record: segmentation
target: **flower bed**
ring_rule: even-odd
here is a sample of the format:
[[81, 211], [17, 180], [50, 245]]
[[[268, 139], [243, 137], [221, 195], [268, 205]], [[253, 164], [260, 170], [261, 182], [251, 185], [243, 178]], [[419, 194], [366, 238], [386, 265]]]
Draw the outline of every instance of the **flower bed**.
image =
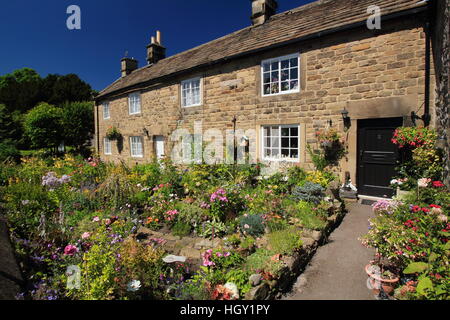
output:
[[272, 293], [265, 297], [273, 297], [276, 290], [286, 288], [286, 279], [293, 280], [291, 271], [295, 272], [313, 253], [319, 243], [340, 217], [340, 203], [325, 195], [333, 174], [321, 172], [305, 172], [297, 167], [263, 178], [259, 177], [262, 165], [231, 166], [227, 165], [178, 167], [167, 161], [161, 165], [157, 162], [129, 168], [123, 165], [106, 164], [96, 159], [83, 160], [67, 157], [63, 159], [25, 159], [21, 165], [8, 164], [0, 168], [0, 185], [1, 207], [8, 219], [14, 244], [29, 285], [22, 297], [26, 299], [86, 299], [90, 300], [117, 299], [250, 299], [261, 296], [261, 287], [269, 286]]
[[450, 194], [447, 188], [439, 181], [430, 181], [426, 179], [419, 182], [418, 191], [405, 196], [400, 200], [380, 200], [372, 206], [376, 217], [370, 220], [369, 233], [362, 239], [364, 244], [376, 249], [376, 260], [371, 263], [377, 267], [381, 276], [387, 272], [400, 277], [400, 283], [393, 296], [397, 299], [407, 300], [424, 299], [433, 299], [448, 300], [450, 296], [450, 271], [449, 262], [450, 244], [449, 240], [450, 228], [448, 217], [450, 210]]

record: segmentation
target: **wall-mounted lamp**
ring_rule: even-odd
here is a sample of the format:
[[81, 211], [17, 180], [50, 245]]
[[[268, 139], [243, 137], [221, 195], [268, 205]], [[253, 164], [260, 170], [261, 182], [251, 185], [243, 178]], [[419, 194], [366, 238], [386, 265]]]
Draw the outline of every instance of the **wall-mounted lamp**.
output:
[[411, 120], [414, 126], [416, 126], [416, 120], [422, 120], [424, 122], [424, 126], [427, 127], [429, 125], [431, 118], [432, 117], [428, 114], [425, 114], [421, 117], [416, 114], [416, 112], [412, 111], [411, 114]]
[[330, 128], [331, 126], [332, 128], [333, 123], [332, 119], [329, 119], [327, 122]]
[[350, 123], [351, 124], [348, 110], [347, 110], [344, 108], [341, 112], [342, 117], [344, 124], [344, 125], [346, 128], [350, 127]]
[[149, 132], [144, 126], [143, 131], [143, 133], [148, 137], [149, 136]]

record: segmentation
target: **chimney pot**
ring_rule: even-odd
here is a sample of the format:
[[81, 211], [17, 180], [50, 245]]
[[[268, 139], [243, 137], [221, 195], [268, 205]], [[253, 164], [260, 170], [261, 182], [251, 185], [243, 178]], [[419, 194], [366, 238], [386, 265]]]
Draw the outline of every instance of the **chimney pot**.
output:
[[147, 47], [147, 60], [148, 64], [154, 64], [163, 59], [166, 57], [166, 48], [161, 45], [161, 32], [157, 30], [156, 36], [156, 40], [154, 36], [151, 37], [151, 42]]

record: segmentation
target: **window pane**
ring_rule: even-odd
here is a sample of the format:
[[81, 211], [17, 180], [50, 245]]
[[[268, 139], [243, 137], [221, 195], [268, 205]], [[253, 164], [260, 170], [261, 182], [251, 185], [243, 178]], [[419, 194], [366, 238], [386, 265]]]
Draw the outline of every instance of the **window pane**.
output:
[[283, 128], [282, 127], [281, 132], [282, 137], [286, 137], [289, 136], [289, 128]]
[[290, 155], [290, 150], [288, 149], [281, 149], [282, 158], [283, 157], [289, 157]]
[[264, 94], [271, 94], [271, 86], [270, 84], [266, 84], [263, 86]]
[[289, 141], [290, 143], [289, 138], [283, 138], [281, 139], [282, 143], [281, 147], [284, 148], [288, 148], [290, 147], [289, 143]]
[[284, 81], [289, 80], [289, 70], [283, 70], [285, 71], [281, 71], [281, 81]]
[[271, 71], [270, 70], [270, 64], [266, 62], [266, 63], [263, 64], [263, 72]]
[[290, 66], [293, 67], [297, 67], [298, 65], [298, 59], [297, 57], [295, 58], [290, 59]]
[[295, 69], [291, 69], [290, 72], [290, 78], [291, 80], [298, 79], [298, 68], [293, 68]]
[[290, 141], [290, 147], [293, 148], [298, 148], [298, 138], [291, 138]]
[[298, 158], [298, 149], [291, 149], [291, 158]]
[[264, 73], [263, 77], [264, 81], [263, 79], [264, 83], [263, 81], [264, 84], [269, 83], [270, 83], [270, 73]]
[[278, 148], [276, 149], [272, 149], [272, 156], [273, 158], [277, 158], [279, 155], [279, 150]]
[[265, 146], [270, 148], [271, 146], [272, 148], [271, 140], [270, 136], [269, 138], [268, 136], [265, 140], [266, 145]]
[[298, 127], [291, 127], [290, 130], [290, 135], [295, 137], [298, 136]]
[[278, 82], [279, 73], [277, 72], [272, 72], [271, 75], [271, 82]]
[[297, 90], [298, 88], [298, 80], [293, 80], [295, 81], [291, 81], [290, 84], [290, 90]]
[[272, 145], [270, 145], [274, 148], [278, 148], [279, 146], [279, 139], [277, 136], [276, 138], [272, 138], [271, 141], [272, 141]]
[[278, 61], [276, 62], [271, 63], [271, 70], [274, 71], [279, 69], [279, 63]]
[[264, 137], [265, 137], [269, 136], [271, 132], [271, 128], [269, 127], [264, 127]]
[[264, 151], [264, 156], [267, 157], [271, 157], [271, 150], [266, 148]]
[[271, 84], [271, 94], [279, 93], [279, 87], [278, 83], [275, 83]]
[[289, 60], [285, 60], [281, 61], [281, 69], [285, 69], [289, 68]]
[[288, 81], [284, 82], [282, 82], [281, 85], [281, 91], [288, 91], [290, 90], [290, 86]]
[[276, 127], [272, 127], [272, 136], [275, 137], [279, 137], [279, 128], [277, 125]]

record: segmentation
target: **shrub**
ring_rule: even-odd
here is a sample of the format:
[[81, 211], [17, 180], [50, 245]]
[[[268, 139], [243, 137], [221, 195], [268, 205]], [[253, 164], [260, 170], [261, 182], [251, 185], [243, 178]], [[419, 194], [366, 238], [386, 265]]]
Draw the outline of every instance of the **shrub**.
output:
[[92, 102], [67, 102], [62, 107], [62, 121], [64, 129], [64, 141], [65, 145], [75, 147], [75, 151], [81, 152], [82, 150], [92, 137], [94, 130], [94, 106]]
[[305, 170], [298, 166], [293, 166], [288, 169], [288, 184], [292, 186], [301, 185], [302, 185], [307, 175], [305, 171]]
[[42, 103], [37, 106], [28, 112], [26, 116], [24, 126], [26, 135], [30, 138], [32, 146], [36, 148], [57, 148], [64, 139], [64, 135], [62, 123], [62, 110], [46, 103]]
[[322, 199], [324, 196], [324, 189], [321, 185], [310, 182], [306, 182], [303, 186], [299, 186], [295, 187], [292, 193], [292, 197], [297, 201], [305, 201], [314, 203], [318, 204]]
[[100, 197], [106, 201], [111, 204], [114, 209], [117, 209], [127, 203], [128, 199], [132, 197], [136, 190], [136, 186], [132, 185], [128, 178], [129, 170], [126, 166], [122, 164], [118, 166], [110, 166], [108, 169], [108, 174], [106, 178], [103, 183], [101, 183], [97, 190]]
[[0, 142], [0, 162], [9, 161], [13, 161], [17, 163], [21, 162], [20, 161], [21, 155], [13, 143], [9, 142]]
[[265, 232], [265, 226], [263, 217], [259, 214], [255, 214], [257, 215], [245, 215], [240, 218], [240, 222], [239, 224], [241, 232], [242, 232], [249, 235], [253, 237], [258, 237], [264, 234]]
[[191, 225], [181, 221], [179, 221], [175, 223], [171, 230], [173, 234], [173, 235], [182, 237], [187, 236], [191, 233], [192, 227]]
[[327, 223], [326, 218], [321, 215], [319, 210], [311, 203], [304, 201], [300, 201], [294, 208], [293, 216], [295, 224], [302, 227], [313, 230], [322, 230], [326, 227]]
[[272, 251], [264, 248], [260, 248], [255, 251], [252, 255], [248, 256], [244, 265], [242, 269], [251, 273], [260, 273], [264, 272], [268, 273], [274, 277], [276, 277], [284, 266], [284, 264], [280, 261], [272, 258], [274, 257], [275, 253]]
[[286, 230], [274, 231], [268, 235], [269, 243], [271, 250], [282, 255], [289, 254], [297, 250], [302, 247], [301, 235], [300, 231], [295, 228], [296, 227], [292, 227]]

